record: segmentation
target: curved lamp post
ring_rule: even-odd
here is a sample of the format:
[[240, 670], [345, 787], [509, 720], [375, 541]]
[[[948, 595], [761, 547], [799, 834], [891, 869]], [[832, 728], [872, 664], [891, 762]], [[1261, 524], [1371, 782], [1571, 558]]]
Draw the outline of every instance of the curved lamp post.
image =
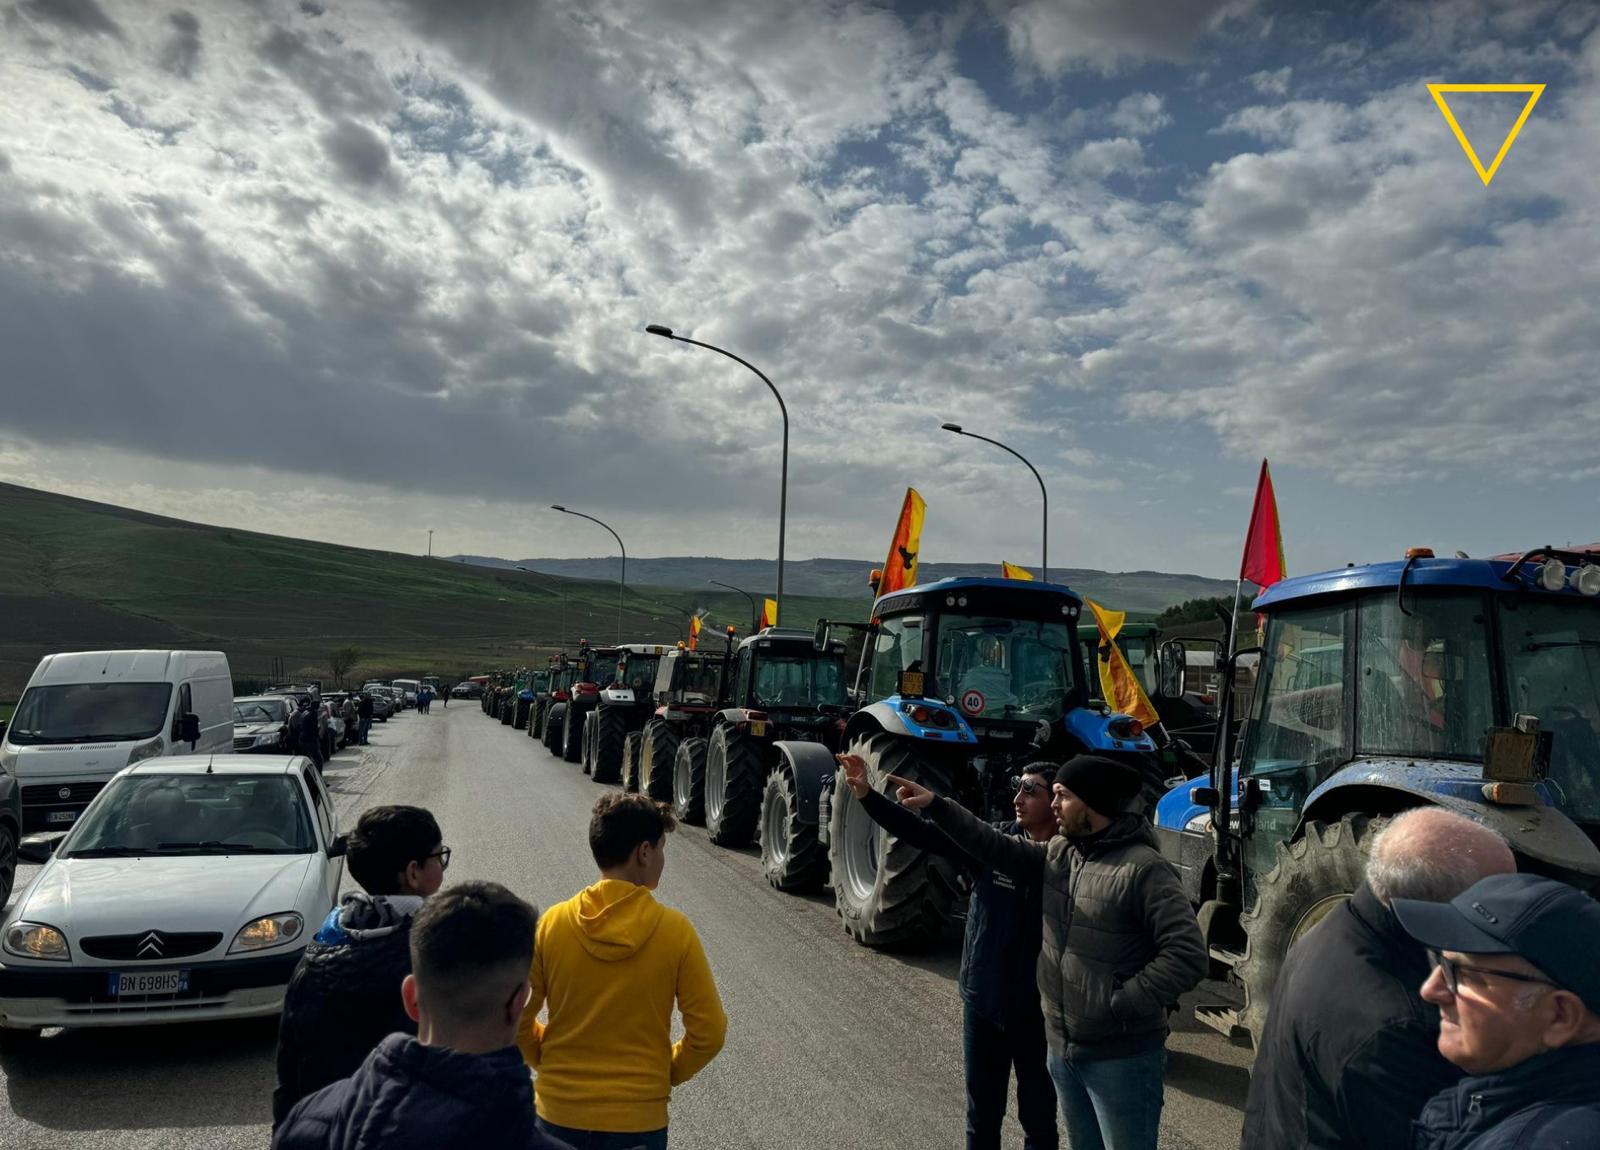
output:
[[1048, 582], [1048, 497], [1044, 482], [1036, 469], [1026, 458], [1009, 446], [984, 436], [965, 431], [960, 424], [946, 422], [941, 429], [960, 435], [980, 440], [1000, 448], [1024, 463], [1032, 473], [1038, 483], [1043, 501], [1041, 555], [1041, 581]]
[[748, 592], [738, 587], [715, 580], [707, 579], [708, 583], [736, 592], [742, 595], [749, 601], [752, 612], [752, 629], [751, 634], [755, 634], [760, 628], [760, 619], [759, 610], [753, 596]]
[[777, 570], [776, 602], [778, 615], [781, 619], [784, 582], [788, 458], [789, 454], [789, 420], [782, 396], [769, 378], [752, 364], [735, 354], [717, 346], [674, 334], [672, 328], [657, 324], [649, 324], [645, 330], [650, 334], [712, 350], [743, 365], [763, 381], [777, 400], [783, 420], [782, 459], [780, 497], [780, 519]]
[[621, 549], [622, 559], [621, 574], [619, 580], [619, 586], [617, 616], [617, 645], [622, 644], [623, 593], [625, 589], [626, 563], [626, 551], [621, 539], [611, 527], [593, 516], [571, 510], [561, 505], [552, 505], [551, 509], [560, 512], [586, 519], [599, 525], [611, 533]]

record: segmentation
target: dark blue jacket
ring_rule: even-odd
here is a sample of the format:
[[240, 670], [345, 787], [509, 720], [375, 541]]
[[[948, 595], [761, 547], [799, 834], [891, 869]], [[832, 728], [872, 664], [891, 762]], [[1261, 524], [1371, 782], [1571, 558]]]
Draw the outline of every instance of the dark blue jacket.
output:
[[351, 1077], [319, 1090], [296, 1105], [272, 1139], [273, 1150], [515, 1150], [572, 1150], [565, 1144], [536, 1129], [531, 1073], [516, 1045], [485, 1055], [462, 1054], [445, 1048], [427, 1046], [399, 1033], [386, 1038]]
[[[874, 790], [863, 801], [863, 808], [879, 826], [921, 850], [958, 860], [974, 871], [974, 885], [968, 908], [959, 981], [961, 997], [977, 1016], [1002, 1029], [1014, 1020], [1033, 1019], [1042, 1013], [1035, 974], [1042, 941], [1041, 886], [1037, 883], [1019, 884], [1006, 874], [980, 864], [934, 823]], [[1027, 837], [1018, 822], [991, 824], [999, 833], [1018, 838]]]
[[1414, 1125], [1415, 1150], [1600, 1150], [1600, 1042], [1548, 1051], [1504, 1071], [1480, 1077], [1467, 1077], [1431, 1099]]

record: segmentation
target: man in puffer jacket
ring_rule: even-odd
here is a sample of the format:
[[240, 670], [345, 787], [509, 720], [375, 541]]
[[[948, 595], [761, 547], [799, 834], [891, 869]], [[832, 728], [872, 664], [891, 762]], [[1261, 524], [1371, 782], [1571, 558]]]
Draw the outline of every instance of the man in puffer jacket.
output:
[[366, 1057], [353, 1076], [326, 1087], [297, 1104], [273, 1137], [276, 1150], [572, 1150], [536, 1128], [531, 1076], [513, 1039], [531, 991], [527, 977], [534, 950], [535, 909], [497, 883], [472, 882], [455, 886], [420, 909], [409, 937], [413, 968], [399, 988], [407, 1014], [417, 1022], [417, 1037], [393, 1034]]
[[379, 806], [366, 811], [349, 837], [347, 861], [351, 875], [366, 891], [347, 893], [309, 944], [287, 988], [277, 1050], [277, 1086], [273, 1094], [273, 1125], [281, 1123], [294, 1104], [306, 1095], [353, 1073], [366, 1057], [387, 1035], [397, 1032], [413, 1034], [417, 1031], [401, 1000], [400, 983], [411, 970], [409, 942], [412, 917], [441, 885], [449, 856], [435, 818], [425, 809], [407, 806]]
[[1049, 1063], [1070, 1145], [1076, 1150], [1155, 1150], [1164, 1094], [1163, 1080], [1169, 1008], [1200, 982], [1207, 970], [1207, 949], [1176, 873], [1157, 851], [1149, 825], [1142, 816], [1123, 812], [1138, 792], [1141, 780], [1120, 762], [1101, 756], [1077, 755], [1060, 768], [1052, 788], [1059, 833], [1046, 844], [1004, 835], [965, 810], [910, 781], [890, 776], [902, 805], [921, 810], [974, 858], [1023, 882], [1042, 882], [1043, 944], [1036, 970], [1050, 1048]]

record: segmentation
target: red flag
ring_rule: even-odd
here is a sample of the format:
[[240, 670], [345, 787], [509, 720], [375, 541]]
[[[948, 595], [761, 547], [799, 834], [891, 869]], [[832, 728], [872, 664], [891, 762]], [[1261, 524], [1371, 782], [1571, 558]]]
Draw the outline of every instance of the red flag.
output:
[[1268, 464], [1264, 458], [1261, 470], [1242, 560], [1240, 578], [1248, 581], [1263, 589], [1283, 579], [1286, 573], [1279, 519]]
[[690, 631], [688, 643], [688, 650], [697, 650], [698, 638], [702, 629], [702, 619], [699, 614], [691, 616], [690, 625]]
[[778, 610], [778, 604], [776, 600], [768, 598], [763, 600], [763, 606], [761, 616], [761, 625], [763, 629], [777, 626]]

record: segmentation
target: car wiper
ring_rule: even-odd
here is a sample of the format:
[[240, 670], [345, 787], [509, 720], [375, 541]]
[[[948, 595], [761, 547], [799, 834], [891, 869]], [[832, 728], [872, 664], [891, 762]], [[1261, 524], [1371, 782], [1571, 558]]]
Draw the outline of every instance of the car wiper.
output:
[[74, 858], [134, 857], [150, 853], [149, 848], [140, 848], [124, 846], [102, 846], [77, 849], [66, 852], [65, 857]]
[[1531, 651], [1560, 648], [1585, 647], [1595, 647], [1600, 648], [1600, 639], [1590, 638], [1582, 638], [1574, 640], [1556, 640], [1532, 642], [1525, 645], [1524, 650]]
[[249, 844], [233, 843], [211, 840], [195, 842], [165, 842], [158, 844], [156, 850], [167, 851], [197, 850], [212, 851], [221, 851], [233, 853], [262, 852], [272, 853], [276, 848], [265, 847]]

